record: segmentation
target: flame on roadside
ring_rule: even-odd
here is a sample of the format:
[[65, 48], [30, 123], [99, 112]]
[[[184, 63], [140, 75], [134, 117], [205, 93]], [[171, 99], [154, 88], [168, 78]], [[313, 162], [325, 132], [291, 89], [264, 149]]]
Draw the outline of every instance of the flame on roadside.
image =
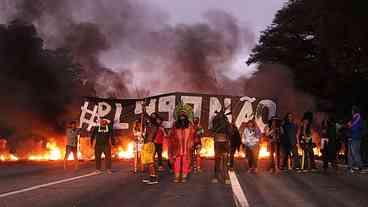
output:
[[214, 157], [214, 141], [212, 137], [203, 137], [201, 141], [202, 147], [200, 153], [201, 157], [208, 158]]
[[260, 145], [259, 153], [258, 158], [261, 159], [265, 159], [270, 157], [270, 152], [268, 150], [268, 143], [266, 142], [262, 142]]
[[7, 140], [3, 139], [0, 139], [0, 160], [1, 162], [10, 161], [17, 161], [20, 159], [17, 156], [11, 153], [7, 150], [6, 151]]
[[116, 151], [117, 157], [117, 158], [122, 159], [131, 159], [135, 157], [135, 151], [134, 142], [129, 142], [131, 143], [128, 143], [127, 147], [123, 148], [125, 147], [119, 146], [117, 149], [117, 153]]
[[6, 154], [1, 154], [0, 157], [0, 161], [18, 161], [19, 159], [18, 157], [12, 154], [8, 154], [8, 153]]
[[47, 142], [46, 147], [46, 152], [38, 154], [32, 154], [28, 156], [28, 160], [35, 161], [42, 161], [51, 160], [55, 161], [56, 160], [60, 160], [63, 158], [63, 154], [61, 149], [54, 140], [49, 142]]

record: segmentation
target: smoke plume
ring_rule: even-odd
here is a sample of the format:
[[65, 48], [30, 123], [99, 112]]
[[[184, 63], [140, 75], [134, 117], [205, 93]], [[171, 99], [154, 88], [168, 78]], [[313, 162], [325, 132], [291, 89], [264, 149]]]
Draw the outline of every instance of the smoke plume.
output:
[[[73, 63], [79, 64], [82, 71], [82, 86], [76, 91], [72, 90], [71, 94], [76, 97], [87, 96], [86, 92], [102, 97], [126, 98], [175, 91], [213, 93], [223, 93], [231, 95], [244, 95], [261, 97], [266, 96], [277, 100], [283, 112], [290, 111], [300, 112], [304, 109], [314, 108], [313, 99], [307, 95], [295, 89], [292, 75], [287, 69], [277, 65], [260, 65], [255, 75], [250, 73], [235, 80], [228, 78], [234, 64], [244, 51], [249, 51], [256, 41], [256, 36], [248, 25], [240, 24], [237, 19], [227, 12], [216, 10], [203, 14], [203, 20], [194, 24], [182, 24], [174, 25], [169, 23], [169, 15], [152, 5], [139, 0], [104, 0], [98, 1], [80, 0], [47, 1], [39, 0], [4, 0], [0, 4], [0, 23], [6, 23], [16, 18], [34, 24], [43, 41], [43, 48], [53, 50], [61, 48], [71, 51]], [[27, 90], [35, 90], [34, 86], [25, 84], [23, 88], [24, 96], [38, 100]], [[61, 108], [55, 116], [69, 110], [66, 103], [60, 105]], [[46, 97], [35, 102], [29, 101], [33, 104], [37, 104], [50, 97]], [[53, 74], [54, 82], [63, 82]], [[18, 82], [16, 87], [22, 87]]]

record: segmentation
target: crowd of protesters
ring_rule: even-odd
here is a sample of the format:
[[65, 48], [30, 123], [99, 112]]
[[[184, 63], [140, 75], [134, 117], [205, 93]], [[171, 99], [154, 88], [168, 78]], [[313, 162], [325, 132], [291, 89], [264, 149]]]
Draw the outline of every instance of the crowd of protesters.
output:
[[[261, 142], [267, 141], [269, 155], [268, 170], [272, 173], [285, 171], [308, 172], [313, 172], [317, 171], [318, 162], [322, 162], [321, 169], [326, 172], [330, 163], [333, 170], [338, 170], [338, 160], [342, 154], [349, 173], [366, 173], [367, 151], [362, 145], [366, 145], [364, 121], [359, 109], [353, 106], [351, 119], [345, 123], [337, 122], [333, 115], [329, 114], [321, 123], [319, 129], [315, 129], [313, 113], [307, 111], [297, 124], [292, 113], [287, 113], [283, 119], [274, 116], [269, 120], [264, 129], [259, 128], [254, 119], [250, 120], [240, 129], [233, 123], [229, 122], [224, 111], [217, 112], [212, 121], [210, 132], [214, 140], [214, 176], [212, 181], [215, 183], [220, 182], [229, 183], [228, 171], [234, 170], [234, 156], [236, 152], [243, 150], [246, 156], [248, 172], [257, 174]], [[133, 127], [133, 131], [135, 138], [135, 147], [134, 172], [148, 172], [142, 182], [152, 185], [159, 183], [159, 172], [165, 171], [165, 164], [163, 158], [163, 144], [167, 143], [168, 152], [167, 169], [174, 174], [174, 182], [186, 182], [191, 172], [201, 172], [201, 158], [200, 153], [202, 145], [202, 139], [205, 133], [198, 117], [193, 117], [192, 107], [186, 103], [177, 106], [174, 113], [176, 120], [171, 129], [164, 129], [163, 120], [157, 113], [148, 114], [144, 111]], [[107, 173], [111, 174], [111, 148], [115, 143], [112, 128], [109, 124], [109, 120], [101, 119], [99, 124], [92, 131], [91, 144], [95, 150], [96, 170], [101, 172], [101, 156], [104, 152]], [[70, 153], [74, 154], [75, 161], [77, 158], [77, 141], [80, 131], [76, 126], [76, 122], [71, 122], [67, 130], [67, 143], [65, 159], [65, 164]], [[315, 153], [318, 149], [321, 153], [321, 161], [316, 160]], [[75, 162], [75, 168], [78, 168], [78, 162]], [[314, 135], [318, 134], [318, 141]]]

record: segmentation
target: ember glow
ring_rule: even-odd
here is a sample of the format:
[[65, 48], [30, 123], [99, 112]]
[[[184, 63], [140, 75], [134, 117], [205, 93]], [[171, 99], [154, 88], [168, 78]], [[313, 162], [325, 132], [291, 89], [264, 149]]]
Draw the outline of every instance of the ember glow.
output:
[[214, 141], [212, 137], [205, 137], [203, 138], [202, 139], [202, 148], [200, 154], [202, 155], [200, 156], [206, 158], [210, 158], [214, 157]]
[[258, 154], [259, 159], [265, 159], [269, 157], [270, 157], [270, 152], [268, 150], [268, 146], [267, 142], [262, 142], [260, 145], [259, 156]]
[[4, 139], [0, 139], [0, 161], [18, 161], [19, 159], [18, 157], [13, 154], [12, 154], [6, 149], [7, 141]]
[[121, 159], [130, 159], [134, 158], [135, 154], [134, 146], [134, 142], [129, 142], [131, 143], [128, 143], [127, 147], [123, 148], [125, 147], [119, 146], [117, 149], [117, 153], [116, 153], [118, 158]]
[[12, 154], [1, 154], [0, 157], [0, 161], [18, 161], [19, 159], [18, 157]]
[[28, 160], [36, 161], [55, 160], [59, 160], [63, 159], [63, 154], [64, 154], [61, 149], [54, 140], [46, 143], [46, 152], [38, 154], [33, 154], [29, 156], [28, 155]]

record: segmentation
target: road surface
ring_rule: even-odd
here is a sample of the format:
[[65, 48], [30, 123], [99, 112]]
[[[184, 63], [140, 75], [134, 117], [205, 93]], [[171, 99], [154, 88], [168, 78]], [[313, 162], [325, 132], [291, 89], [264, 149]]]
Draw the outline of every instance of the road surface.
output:
[[[205, 170], [201, 173], [192, 175], [186, 184], [177, 184], [173, 182], [173, 176], [167, 172], [162, 173], [160, 185], [148, 186], [141, 182], [143, 176], [131, 174], [129, 161], [114, 161], [113, 174], [109, 175], [105, 173], [96, 175], [91, 173], [94, 169], [93, 162], [82, 162], [80, 170], [76, 171], [71, 169], [66, 171], [62, 170], [62, 162], [32, 162], [0, 163], [0, 207], [22, 207], [26, 206], [39, 207], [117, 207], [125, 206], [130, 207], [171, 207], [175, 206], [182, 207], [207, 207], [218, 206], [231, 207], [235, 206], [233, 196], [232, 185], [211, 184], [213, 160], [209, 160], [204, 163]], [[251, 207], [285, 206], [322, 207], [330, 206], [339, 207], [361, 207], [368, 206], [368, 175], [351, 175], [342, 170], [337, 173], [318, 173], [301, 174], [291, 172], [287, 173], [271, 174], [264, 171], [265, 163], [261, 164], [263, 171], [256, 175], [246, 173], [246, 164], [244, 160], [237, 160], [235, 169], [235, 173], [242, 190], [248, 202]]]

